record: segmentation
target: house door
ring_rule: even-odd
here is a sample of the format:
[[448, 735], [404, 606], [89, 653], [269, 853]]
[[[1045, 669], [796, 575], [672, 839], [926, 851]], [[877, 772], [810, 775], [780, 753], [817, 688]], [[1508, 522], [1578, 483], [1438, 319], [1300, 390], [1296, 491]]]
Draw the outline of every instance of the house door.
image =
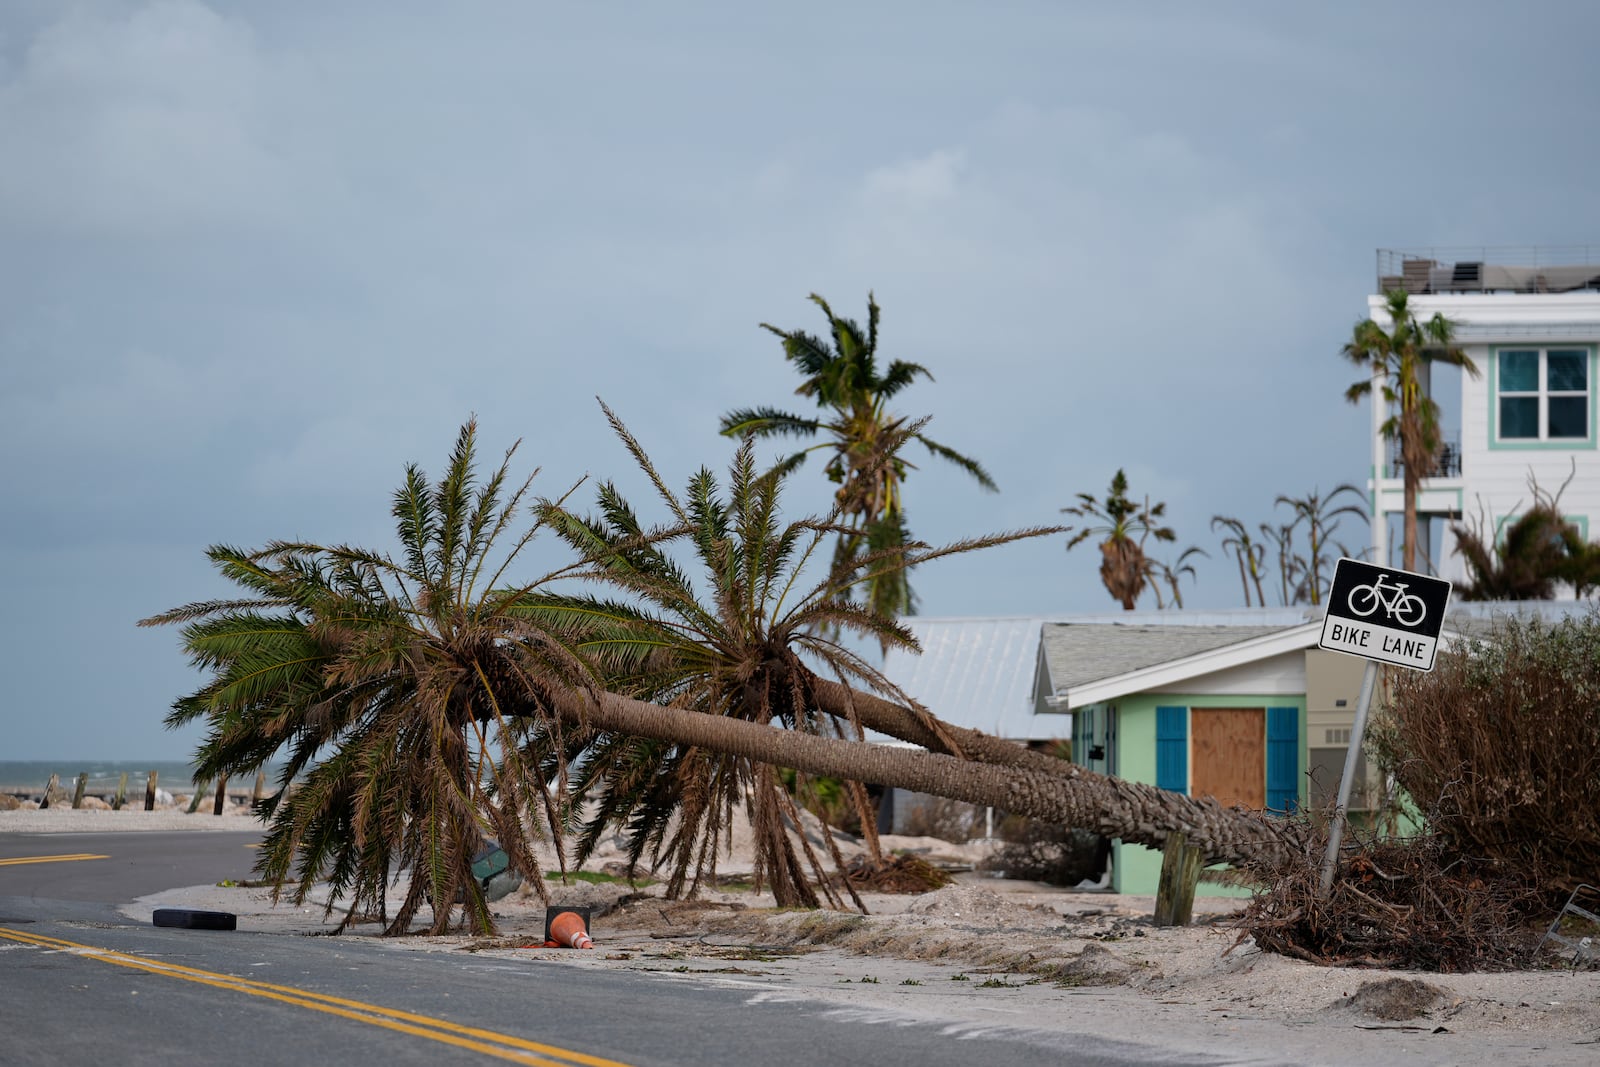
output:
[[1265, 709], [1246, 709], [1193, 708], [1191, 712], [1192, 768], [1190, 794], [1197, 797], [1212, 796], [1224, 805], [1238, 805], [1257, 810], [1266, 808], [1265, 755]]

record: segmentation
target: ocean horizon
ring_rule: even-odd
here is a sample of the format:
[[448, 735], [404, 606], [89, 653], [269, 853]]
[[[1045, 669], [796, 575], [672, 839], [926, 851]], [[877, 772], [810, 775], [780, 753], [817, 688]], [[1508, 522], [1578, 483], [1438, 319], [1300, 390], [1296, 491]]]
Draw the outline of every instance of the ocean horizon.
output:
[[[122, 774], [128, 775], [127, 791], [129, 796], [142, 795], [151, 771], [158, 772], [157, 787], [171, 793], [194, 793], [195, 781], [192, 764], [186, 760], [106, 760], [61, 759], [53, 760], [0, 761], [0, 793], [42, 793], [52, 773], [58, 775], [60, 787], [70, 792], [79, 774], [89, 774], [87, 792], [99, 793], [115, 790]], [[275, 782], [277, 767], [268, 766], [268, 784]]]

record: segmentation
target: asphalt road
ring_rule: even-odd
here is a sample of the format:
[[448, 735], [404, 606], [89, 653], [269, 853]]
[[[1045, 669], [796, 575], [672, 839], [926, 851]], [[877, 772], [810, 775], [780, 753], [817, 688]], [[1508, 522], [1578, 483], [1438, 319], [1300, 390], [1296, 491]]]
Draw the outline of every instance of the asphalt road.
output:
[[[167, 1066], [193, 1056], [241, 1064], [460, 1064], [502, 1061], [594, 1067], [667, 1065], [872, 1064], [876, 1067], [959, 1065], [1126, 1065], [1154, 1062], [1152, 1048], [1008, 1028], [953, 1037], [936, 1023], [890, 1024], [873, 1012], [852, 1013], [802, 998], [769, 998], [683, 976], [583, 970], [546, 962], [400, 949], [374, 940], [242, 931], [218, 932], [160, 928], [126, 919], [117, 908], [154, 891], [248, 876], [256, 833], [0, 835], [0, 1064], [25, 1066], [88, 1063]], [[1217, 1060], [1177, 1056], [1159, 1062], [1209, 1064]]]

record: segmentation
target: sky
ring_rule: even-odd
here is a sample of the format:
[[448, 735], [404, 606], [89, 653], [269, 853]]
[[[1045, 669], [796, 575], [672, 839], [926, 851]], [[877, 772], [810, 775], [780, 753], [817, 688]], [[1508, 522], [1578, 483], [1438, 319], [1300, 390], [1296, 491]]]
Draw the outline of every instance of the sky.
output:
[[[170, 702], [200, 684], [172, 628], [136, 628], [138, 618], [230, 591], [204, 560], [206, 546], [300, 539], [393, 547], [388, 498], [409, 461], [437, 473], [462, 422], [476, 415], [486, 460], [520, 440], [514, 466], [552, 496], [584, 477], [615, 480], [650, 517], [649, 493], [597, 407], [599, 396], [628, 424], [674, 487], [703, 465], [724, 469], [735, 445], [716, 433], [722, 412], [756, 404], [804, 411], [796, 374], [762, 323], [821, 331], [811, 292], [864, 322], [869, 291], [882, 307], [880, 357], [920, 362], [933, 373], [896, 398], [901, 412], [932, 417], [928, 435], [983, 462], [1001, 488], [988, 495], [955, 467], [915, 455], [905, 499], [911, 530], [929, 543], [1063, 520], [1060, 510], [1125, 468], [1134, 494], [1164, 502], [1179, 543], [1205, 549], [1187, 605], [1238, 608], [1243, 596], [1210, 517], [1287, 522], [1273, 500], [1367, 478], [1369, 413], [1342, 398], [1355, 373], [1338, 355], [1374, 287], [1375, 249], [1449, 245], [1572, 245], [1600, 240], [1599, 148], [1589, 110], [1600, 9], [1591, 3], [1081, 4], [1063, 2], [746, 4], [76, 2], [11, 0], [0, 7], [0, 572], [12, 606], [3, 619], [0, 759], [185, 759], [200, 733], [161, 726]], [[1059, 614], [1111, 610], [1092, 543], [1067, 552], [1064, 534], [932, 564], [912, 578], [926, 616]], [[788, 490], [794, 517], [825, 508], [830, 489], [815, 463]]]

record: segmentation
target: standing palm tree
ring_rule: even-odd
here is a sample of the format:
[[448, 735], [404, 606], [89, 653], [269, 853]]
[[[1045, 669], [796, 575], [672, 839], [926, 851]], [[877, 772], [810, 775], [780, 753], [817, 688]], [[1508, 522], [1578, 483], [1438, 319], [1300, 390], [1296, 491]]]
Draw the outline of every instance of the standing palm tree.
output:
[[1197, 578], [1196, 568], [1189, 561], [1191, 557], [1197, 555], [1208, 558], [1208, 554], [1196, 546], [1192, 546], [1181, 552], [1173, 563], [1147, 558], [1147, 577], [1157, 600], [1157, 609], [1164, 609], [1166, 605], [1161, 592], [1160, 582], [1165, 582], [1170, 590], [1173, 606], [1180, 611], [1184, 607], [1180, 587], [1180, 580], [1185, 574], [1193, 580]]
[[1100, 572], [1103, 583], [1112, 597], [1120, 602], [1124, 610], [1133, 610], [1137, 599], [1149, 582], [1151, 564], [1144, 548], [1150, 538], [1167, 542], [1176, 541], [1175, 531], [1157, 522], [1164, 516], [1165, 505], [1162, 501], [1151, 506], [1148, 495], [1140, 505], [1127, 497], [1128, 482], [1124, 471], [1119, 469], [1113, 477], [1103, 506], [1092, 494], [1078, 493], [1080, 504], [1062, 509], [1064, 513], [1098, 521], [1075, 534], [1066, 545], [1068, 550], [1093, 536], [1105, 536], [1100, 546], [1102, 557]]
[[[734, 438], [787, 436], [826, 439], [783, 459], [777, 469], [786, 472], [799, 466], [810, 451], [831, 450], [825, 473], [837, 485], [836, 500], [846, 528], [837, 536], [834, 566], [848, 569], [863, 556], [906, 545], [910, 540], [903, 499], [903, 481], [914, 466], [900, 454], [903, 446], [914, 438], [933, 455], [966, 470], [986, 491], [998, 488], [980, 463], [928, 438], [922, 431], [929, 419], [911, 419], [890, 413], [888, 402], [920, 376], [933, 380], [930, 372], [919, 364], [896, 359], [880, 372], [877, 359], [879, 307], [869, 292], [867, 329], [834, 314], [825, 300], [813, 292], [809, 297], [827, 317], [831, 343], [801, 330], [786, 331], [763, 322], [762, 327], [782, 339], [785, 356], [805, 377], [795, 394], [812, 399], [825, 414], [812, 418], [768, 408], [740, 409], [722, 416], [721, 433]], [[916, 602], [905, 567], [875, 575], [864, 584], [859, 598], [881, 614], [894, 616], [915, 614]]]
[[1435, 362], [1456, 366], [1476, 378], [1478, 367], [1454, 341], [1454, 324], [1438, 312], [1423, 325], [1408, 306], [1408, 294], [1402, 289], [1388, 293], [1387, 313], [1392, 327], [1387, 331], [1370, 318], [1355, 325], [1351, 340], [1342, 347], [1344, 357], [1368, 370], [1370, 376], [1348, 387], [1345, 396], [1352, 404], [1371, 394], [1375, 381], [1381, 383], [1382, 399], [1394, 412], [1381, 426], [1385, 438], [1399, 443], [1403, 470], [1403, 568], [1415, 571], [1417, 535], [1416, 497], [1421, 480], [1432, 472], [1441, 443], [1436, 402], [1423, 389], [1421, 379], [1424, 365]]
[[1252, 606], [1250, 581], [1254, 581], [1257, 605], [1266, 606], [1262, 589], [1262, 567], [1266, 550], [1264, 545], [1254, 541], [1241, 519], [1216, 514], [1210, 522], [1214, 532], [1220, 524], [1228, 533], [1221, 543], [1224, 551], [1232, 550], [1238, 563], [1246, 608]]
[[526, 824], [539, 806], [559, 844], [561, 829], [542, 774], [521, 756], [528, 731], [541, 727], [539, 718], [514, 719], [528, 709], [531, 677], [577, 686], [591, 684], [581, 661], [520, 614], [552, 576], [507, 588], [500, 582], [539, 527], [518, 535], [507, 549], [497, 545], [518, 520], [531, 479], [507, 490], [511, 452], [488, 481], [475, 482], [475, 424], [462, 427], [444, 478], [433, 484], [413, 465], [393, 499], [400, 558], [355, 547], [276, 542], [255, 553], [219, 545], [208, 552], [219, 571], [246, 591], [245, 598], [194, 603], [142, 621], [141, 625], [183, 623], [183, 643], [196, 666], [213, 673], [206, 686], [175, 703], [168, 727], [204, 720], [211, 730], [195, 762], [206, 778], [252, 773], [282, 755], [281, 790], [263, 803], [272, 823], [257, 865], [279, 892], [298, 865], [297, 904], [322, 877], [333, 883], [329, 907], [349, 894], [351, 918], [363, 911], [383, 916], [390, 875], [410, 871], [409, 889], [386, 933], [404, 933], [425, 901], [434, 902], [432, 933], [445, 931], [456, 900], [476, 932], [494, 927], [473, 868], [475, 854], [492, 838], [544, 895]]
[[[1303, 583], [1300, 576], [1307, 570], [1306, 560], [1294, 552], [1294, 537], [1295, 523], [1284, 524], [1260, 523], [1259, 528], [1264, 539], [1276, 547], [1278, 554], [1278, 565], [1280, 580], [1280, 605], [1285, 606], [1301, 601]], [[1264, 556], [1265, 544], [1259, 546]]]
[[1289, 506], [1295, 515], [1290, 527], [1305, 523], [1309, 542], [1309, 555], [1305, 562], [1310, 605], [1320, 605], [1324, 586], [1321, 577], [1324, 567], [1328, 562], [1327, 549], [1341, 516], [1353, 515], [1365, 522], [1368, 518], [1364, 508], [1354, 502], [1335, 506], [1341, 495], [1347, 494], [1357, 499], [1361, 497], [1361, 491], [1353, 484], [1345, 483], [1338, 486], [1324, 498], [1316, 489], [1299, 499], [1280, 494], [1275, 504]]

